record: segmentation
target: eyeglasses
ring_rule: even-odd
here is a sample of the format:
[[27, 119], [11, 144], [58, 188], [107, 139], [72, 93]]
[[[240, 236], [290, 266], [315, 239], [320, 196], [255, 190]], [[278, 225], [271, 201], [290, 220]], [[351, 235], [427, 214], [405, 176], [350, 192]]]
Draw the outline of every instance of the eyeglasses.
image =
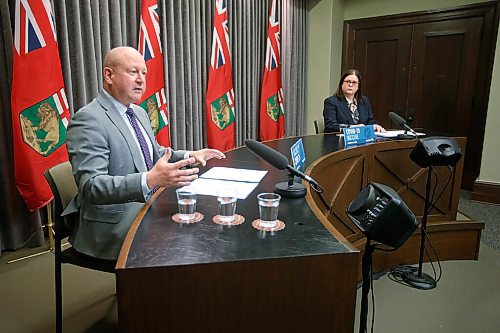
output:
[[357, 81], [345, 80], [343, 82], [349, 85], [358, 85], [358, 82]]

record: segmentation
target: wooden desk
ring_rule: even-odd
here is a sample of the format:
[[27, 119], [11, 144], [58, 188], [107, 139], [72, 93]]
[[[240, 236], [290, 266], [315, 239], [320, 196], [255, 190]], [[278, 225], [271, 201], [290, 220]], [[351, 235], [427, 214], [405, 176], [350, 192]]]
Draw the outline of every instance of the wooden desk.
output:
[[[328, 208], [321, 202], [316, 192], [308, 192], [307, 200], [313, 210], [335, 235], [363, 251], [366, 239], [361, 232], [347, 216], [346, 208], [361, 190], [370, 182], [382, 183], [394, 189], [420, 221], [423, 215], [425, 199], [425, 187], [428, 168], [422, 169], [408, 157], [416, 144], [415, 140], [402, 141], [386, 141], [349, 149], [341, 149], [326, 154], [314, 161], [308, 168], [307, 173], [325, 188], [324, 195], [329, 204]], [[425, 256], [425, 261], [429, 261], [429, 257], [434, 261], [441, 260], [478, 259], [481, 233], [485, 223], [473, 220], [458, 213], [458, 206], [463, 165], [463, 157], [452, 170], [445, 166], [434, 167], [436, 172], [432, 177], [432, 187], [436, 186], [434, 198], [439, 198], [428, 216], [427, 233], [435, 250], [434, 254], [427, 242], [429, 256]], [[394, 252], [375, 251], [373, 258], [374, 272], [382, 271], [403, 264], [417, 264], [420, 245], [420, 227], [401, 248]], [[465, 154], [466, 138], [455, 138]]]
[[[323, 207], [314, 193], [309, 192], [305, 199], [281, 199], [279, 218], [286, 222], [286, 229], [273, 234], [259, 232], [251, 227], [251, 221], [258, 217], [257, 193], [272, 191], [275, 183], [288, 179], [286, 172], [275, 169], [243, 147], [229, 152], [226, 160], [209, 162], [209, 167], [222, 166], [268, 170], [267, 174], [256, 189], [247, 199], [238, 201], [237, 211], [247, 219], [241, 226], [221, 227], [210, 220], [218, 210], [215, 197], [199, 196], [197, 210], [206, 216], [199, 224], [183, 225], [172, 222], [170, 216], [178, 211], [174, 189], [158, 190], [152, 203], [145, 206], [134, 222], [124, 243], [117, 266], [117, 285], [119, 320], [122, 332], [259, 332], [263, 331], [352, 332], [354, 328], [355, 301], [360, 257], [364, 242], [363, 236], [345, 216], [345, 208], [369, 181], [384, 183], [397, 190], [417, 216], [423, 199], [425, 175], [407, 156], [417, 141], [389, 141], [343, 150], [343, 144], [335, 134], [303, 136], [309, 174], [325, 187], [330, 208]], [[467, 220], [457, 222], [457, 208], [463, 162], [459, 161], [452, 179], [452, 185], [443, 195], [429, 221], [428, 230], [442, 259], [477, 259], [482, 224]], [[380, 270], [399, 264], [418, 262], [417, 232], [400, 250], [390, 254], [374, 255], [375, 269]], [[269, 142], [269, 146], [290, 157], [290, 147], [298, 138], [288, 138]], [[442, 180], [438, 186], [445, 186]]]
[[[304, 198], [294, 199], [281, 198], [279, 218], [286, 223], [285, 229], [274, 234], [259, 232], [250, 225], [258, 216], [257, 193], [272, 192], [276, 182], [287, 181], [287, 173], [274, 169], [244, 147], [227, 153], [227, 160], [209, 162], [209, 167], [222, 166], [268, 170], [267, 174], [256, 189], [247, 199], [237, 201], [237, 211], [247, 219], [241, 226], [221, 227], [210, 220], [217, 212], [216, 197], [199, 196], [196, 209], [206, 217], [201, 223], [184, 225], [173, 222], [170, 216], [177, 212], [177, 202], [173, 188], [157, 194], [151, 205], [145, 207], [133, 224], [122, 249], [116, 271], [120, 332], [245, 332], [285, 331], [320, 332], [353, 332], [359, 251], [349, 245], [339, 242], [317, 218]], [[310, 137], [305, 143], [310, 162], [327, 152], [320, 149], [311, 150], [318, 138]], [[297, 139], [291, 138], [271, 143], [276, 148], [285, 152]]]

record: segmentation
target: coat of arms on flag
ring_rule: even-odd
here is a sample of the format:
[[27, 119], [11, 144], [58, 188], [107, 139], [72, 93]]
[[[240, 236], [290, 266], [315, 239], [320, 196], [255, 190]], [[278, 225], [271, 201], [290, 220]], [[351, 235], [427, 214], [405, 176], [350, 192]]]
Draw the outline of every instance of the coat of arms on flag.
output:
[[155, 135], [169, 124], [167, 114], [166, 115], [167, 110], [166, 99], [163, 87], [161, 90], [150, 96], [145, 99], [140, 105], [144, 109], [146, 110], [153, 130]]
[[56, 94], [20, 112], [19, 116], [20, 120], [23, 141], [41, 155], [45, 157], [49, 155], [66, 142], [66, 128], [69, 122], [68, 117], [69, 115], [68, 108], [63, 89], [60, 89], [60, 95]]
[[232, 95], [234, 90], [230, 90], [232, 91], [228, 92], [212, 102], [210, 106], [212, 122], [220, 129], [222, 130], [231, 125], [234, 121], [234, 105]]
[[284, 114], [283, 109], [283, 107], [282, 88], [280, 88], [278, 92], [267, 99], [267, 113], [271, 119], [273, 119], [276, 123], [278, 120], [278, 118]]

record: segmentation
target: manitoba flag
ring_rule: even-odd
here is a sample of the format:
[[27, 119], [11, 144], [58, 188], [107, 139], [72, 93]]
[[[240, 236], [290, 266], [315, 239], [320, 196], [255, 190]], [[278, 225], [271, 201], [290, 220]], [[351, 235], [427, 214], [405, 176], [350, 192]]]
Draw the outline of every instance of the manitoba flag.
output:
[[11, 96], [14, 154], [15, 180], [17, 187], [30, 210], [35, 210], [47, 204], [53, 197], [52, 193], [43, 176], [44, 171], [55, 165], [68, 160], [66, 148], [66, 129], [70, 116], [65, 93], [57, 42], [54, 17], [49, 0], [15, 0], [15, 19], [12, 91]]
[[214, 21], [213, 38], [211, 56], [211, 61], [206, 98], [207, 139], [208, 147], [217, 149], [224, 151], [235, 147], [235, 125], [234, 96], [231, 67], [231, 62], [229, 48], [229, 35], [227, 15], [227, 5], [225, 0], [217, 0], [214, 15]]
[[160, 37], [160, 27], [157, 0], [143, 0], [140, 24], [139, 39], [139, 45], [138, 50], [144, 57], [148, 71], [146, 77], [146, 90], [139, 105], [147, 111], [157, 142], [166, 147], [170, 146], [170, 139], [168, 113], [165, 91], [164, 73], [162, 49]]
[[284, 137], [284, 118], [283, 95], [281, 76], [280, 49], [280, 35], [279, 14], [276, 4], [276, 0], [271, 0], [271, 5], [268, 26], [268, 33], [266, 51], [264, 75], [263, 76], [260, 110], [260, 136], [261, 140], [270, 140]]

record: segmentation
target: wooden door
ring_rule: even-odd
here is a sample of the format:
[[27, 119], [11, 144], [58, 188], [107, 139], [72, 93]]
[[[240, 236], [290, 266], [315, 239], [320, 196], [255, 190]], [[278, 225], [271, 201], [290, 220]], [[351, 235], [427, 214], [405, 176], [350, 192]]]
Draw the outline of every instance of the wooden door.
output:
[[439, 22], [416, 24], [414, 28], [409, 85], [407, 117], [411, 126], [446, 133], [452, 133], [459, 136], [466, 136], [468, 140], [464, 166], [468, 179], [464, 179], [464, 185], [472, 185], [478, 174], [474, 177], [474, 161], [481, 159], [481, 149], [474, 148], [482, 145], [482, 135], [469, 126], [478, 119], [473, 106], [477, 81], [477, 75], [482, 23], [481, 17]]
[[358, 68], [364, 76], [363, 93], [370, 98], [376, 119], [385, 127], [395, 127], [390, 122], [387, 115], [390, 111], [396, 112], [405, 118], [412, 127], [454, 135], [468, 137], [462, 183], [462, 188], [471, 190], [480, 170], [487, 106], [498, 24], [498, 2], [493, 2], [460, 7], [447, 10], [430, 11], [347, 21], [344, 25], [343, 58], [343, 69]]
[[408, 81], [408, 70], [410, 59], [412, 27], [409, 25], [376, 29], [372, 29], [360, 30], [356, 37], [354, 59], [355, 68], [361, 72], [364, 78], [363, 93], [369, 97], [376, 118], [382, 126], [390, 128], [391, 124], [388, 115], [389, 112], [394, 111], [402, 115], [406, 109]]

